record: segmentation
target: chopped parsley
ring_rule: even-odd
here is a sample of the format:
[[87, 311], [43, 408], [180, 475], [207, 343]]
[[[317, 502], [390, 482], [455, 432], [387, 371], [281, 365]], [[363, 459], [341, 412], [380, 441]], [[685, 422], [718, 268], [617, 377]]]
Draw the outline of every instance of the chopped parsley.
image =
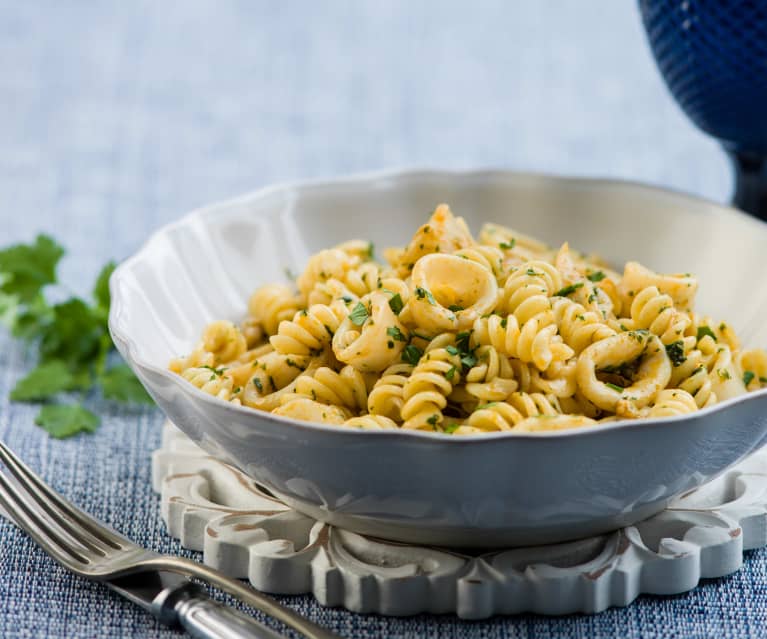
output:
[[717, 372], [720, 378], [724, 380], [728, 380], [731, 379], [731, 375], [727, 369], [718, 369]]
[[444, 432], [447, 434], [451, 434], [455, 432], [460, 426], [460, 424], [456, 422], [451, 422], [451, 423], [443, 427]]
[[528, 268], [525, 273], [529, 276], [538, 276], [541, 275], [532, 268]]
[[684, 343], [680, 340], [667, 345], [666, 348], [667, 353], [674, 367], [677, 367], [684, 363], [687, 359], [684, 352]]
[[349, 318], [352, 323], [357, 326], [362, 326], [369, 317], [368, 309], [366, 307], [362, 302], [358, 302], [351, 312]]
[[406, 342], [407, 338], [398, 327], [392, 326], [387, 328], [386, 333], [396, 341]]
[[439, 419], [439, 415], [435, 414], [431, 416], [425, 421], [432, 426], [436, 426]]
[[470, 343], [471, 331], [464, 331], [456, 334], [456, 340], [458, 348], [462, 351], [466, 352], [470, 351]]
[[765, 384], [767, 384], [767, 377], [761, 376], [759, 378], [760, 383]]
[[456, 304], [453, 304], [448, 307], [449, 310], [453, 312], [459, 312], [464, 310], [464, 307]]
[[452, 381], [454, 378], [456, 370], [456, 366], [452, 365], [450, 368], [445, 374], [445, 378], [449, 381]]
[[743, 382], [745, 386], [748, 386], [753, 380], [756, 376], [754, 372], [749, 370], [748, 370], [744, 372], [743, 377]]
[[374, 254], [375, 248], [374, 244], [372, 241], [368, 243], [366, 254], [368, 260], [372, 260], [374, 258]]
[[424, 288], [420, 287], [416, 287], [415, 291], [418, 299], [422, 299], [426, 298], [430, 305], [436, 305], [436, 301], [431, 292]]
[[508, 317], [503, 317], [500, 323], [501, 328], [507, 328], [508, 322]]
[[254, 377], [253, 380], [254, 385], [255, 385], [259, 392], [263, 392], [263, 388], [262, 383], [258, 377]]
[[446, 350], [449, 354], [454, 356], [459, 354], [459, 351], [455, 346], [449, 345], [446, 348]]
[[588, 274], [586, 278], [592, 282], [599, 282], [605, 279], [606, 275], [601, 271], [597, 271]]
[[561, 289], [554, 294], [554, 296], [565, 297], [569, 296], [577, 290], [583, 287], [583, 282], [577, 282]]
[[621, 394], [624, 390], [624, 388], [615, 384], [606, 381], [605, 385], [611, 389]]
[[423, 355], [423, 351], [414, 345], [409, 343], [404, 349], [402, 353], [401, 359], [405, 362], [410, 364], [414, 366], [418, 364], [419, 361]]
[[345, 295], [340, 298], [347, 304], [348, 304], [354, 301], [352, 297]]
[[710, 336], [715, 342], [718, 341], [716, 336], [714, 332], [712, 331], [710, 327], [706, 326], [699, 326], [697, 330], [697, 341], [699, 341], [706, 336]]
[[397, 293], [388, 302], [390, 307], [392, 311], [395, 315], [399, 315], [403, 308], [403, 304], [402, 299], [399, 293]]
[[516, 244], [516, 240], [515, 238], [511, 238], [509, 242], [501, 242], [499, 245], [500, 248], [504, 250], [509, 250], [514, 248]]
[[293, 367], [303, 371], [304, 369], [294, 361], [292, 359], [288, 358], [287, 357], [286, 362], [286, 363], [289, 367]]

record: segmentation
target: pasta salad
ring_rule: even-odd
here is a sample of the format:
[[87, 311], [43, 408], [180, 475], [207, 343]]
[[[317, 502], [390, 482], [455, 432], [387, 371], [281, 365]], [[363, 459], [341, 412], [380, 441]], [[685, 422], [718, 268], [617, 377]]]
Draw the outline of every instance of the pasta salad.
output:
[[682, 415], [767, 385], [767, 351], [742, 349], [732, 326], [693, 311], [698, 282], [691, 274], [658, 274], [636, 262], [628, 262], [620, 274], [596, 256], [574, 252], [566, 243], [557, 249], [501, 225], [486, 223], [475, 240], [464, 221], [442, 203], [406, 246], [384, 250], [385, 263], [375, 262], [373, 244], [357, 239], [315, 253], [292, 284], [273, 283], [256, 289], [249, 301], [247, 316], [239, 325], [222, 319], [205, 327], [201, 341], [189, 355], [172, 360], [169, 368], [202, 391], [232, 403], [296, 419], [361, 429], [413, 429], [460, 435], [505, 431], [524, 432], [589, 427], [615, 420]]

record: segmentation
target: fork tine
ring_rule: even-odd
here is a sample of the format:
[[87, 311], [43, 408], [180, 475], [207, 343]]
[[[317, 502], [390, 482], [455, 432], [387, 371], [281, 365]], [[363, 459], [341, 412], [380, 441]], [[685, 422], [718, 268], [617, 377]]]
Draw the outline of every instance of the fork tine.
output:
[[88, 563], [87, 558], [76, 548], [63, 539], [42, 519], [37, 517], [24, 498], [2, 473], [0, 473], [0, 504], [14, 522], [27, 533], [48, 553], [64, 566], [71, 569], [80, 563], [81, 567]]
[[25, 490], [46, 513], [69, 535], [88, 549], [104, 557], [109, 550], [121, 550], [130, 543], [119, 535], [103, 527], [52, 489], [11, 451], [4, 443], [0, 441], [0, 459]]

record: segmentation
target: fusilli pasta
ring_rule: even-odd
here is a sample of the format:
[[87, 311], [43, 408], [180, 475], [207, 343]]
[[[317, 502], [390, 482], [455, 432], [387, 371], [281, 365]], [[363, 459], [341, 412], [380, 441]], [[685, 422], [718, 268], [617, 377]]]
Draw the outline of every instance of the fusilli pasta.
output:
[[636, 262], [628, 262], [621, 275], [596, 257], [576, 253], [566, 243], [558, 249], [498, 224], [485, 224], [475, 241], [464, 221], [442, 203], [406, 246], [385, 249], [386, 264], [375, 262], [372, 243], [354, 239], [314, 254], [293, 284], [268, 284], [255, 291], [248, 302], [248, 315], [238, 324], [223, 320], [210, 323], [189, 355], [172, 360], [168, 367], [203, 392], [229, 402], [291, 418], [365, 430], [417, 429], [459, 436], [501, 431], [542, 432], [588, 427], [621, 419], [670, 417], [688, 414], [735, 396], [767, 387], [767, 351], [742, 349], [732, 326], [693, 311], [698, 282], [691, 274], [659, 274]]

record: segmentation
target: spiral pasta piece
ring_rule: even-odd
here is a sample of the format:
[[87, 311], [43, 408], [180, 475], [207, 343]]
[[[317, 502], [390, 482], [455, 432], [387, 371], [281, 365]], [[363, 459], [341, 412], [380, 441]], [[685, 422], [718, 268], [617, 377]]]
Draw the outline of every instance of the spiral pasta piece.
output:
[[411, 364], [403, 363], [396, 363], [385, 369], [369, 394], [367, 408], [370, 414], [389, 418], [397, 422], [402, 422], [401, 410], [404, 403], [403, 389], [414, 368]]
[[360, 264], [360, 258], [342, 249], [335, 248], [322, 250], [310, 258], [305, 269], [297, 279], [296, 283], [302, 296], [306, 299], [314, 288], [320, 283], [333, 279], [343, 281], [347, 272]]
[[626, 306], [630, 306], [633, 298], [638, 292], [650, 287], [654, 286], [663, 294], [670, 296], [676, 309], [686, 313], [691, 313], [693, 309], [694, 298], [697, 291], [698, 283], [696, 279], [689, 274], [662, 274], [656, 273], [636, 262], [628, 262], [625, 266], [623, 276], [619, 288], [620, 293]]
[[331, 404], [347, 408], [356, 412], [366, 409], [368, 396], [367, 383], [365, 376], [351, 366], [344, 366], [339, 373], [328, 367], [321, 367], [312, 375], [306, 375], [297, 380], [295, 393], [325, 404]]
[[357, 428], [365, 430], [395, 430], [399, 428], [393, 420], [381, 415], [362, 415], [360, 416], [351, 418], [343, 423], [343, 426]]
[[225, 401], [231, 401], [234, 397], [233, 381], [230, 377], [225, 375], [223, 371], [218, 372], [211, 368], [198, 368], [195, 367], [186, 369], [182, 374], [182, 377], [202, 391]]
[[682, 389], [665, 389], [659, 392], [653, 404], [647, 413], [648, 417], [664, 417], [682, 415], [690, 413], [698, 410], [698, 406], [694, 397], [686, 391]]
[[304, 397], [296, 396], [286, 396], [283, 404], [271, 411], [274, 414], [304, 421], [310, 421], [319, 423], [341, 425], [350, 418], [349, 412], [345, 409], [341, 407], [324, 404]]
[[329, 346], [334, 334], [347, 312], [343, 303], [330, 305], [315, 305], [306, 310], [299, 311], [292, 320], [280, 322], [277, 333], [270, 338], [270, 342], [277, 353], [294, 355], [315, 356], [321, 354], [324, 348]]
[[677, 311], [674, 307], [672, 298], [668, 295], [662, 294], [656, 286], [649, 286], [636, 294], [631, 305], [631, 329], [647, 329], [652, 333], [659, 336], [664, 345], [668, 345], [683, 338], [691, 322], [687, 314]]
[[698, 349], [685, 351], [684, 360], [672, 369], [672, 373], [669, 384], [673, 388], [678, 388], [685, 391], [693, 397], [699, 409], [717, 403], [717, 398], [714, 392], [707, 365], [708, 358]]
[[408, 429], [423, 429], [434, 430], [445, 419], [442, 412], [447, 404], [447, 397], [460, 380], [462, 363], [459, 356], [451, 354], [446, 348], [436, 348], [427, 352], [415, 367], [403, 388], [404, 403], [401, 410], [401, 415], [404, 421], [402, 427]]
[[333, 278], [318, 282], [308, 294], [307, 301], [309, 305], [320, 303], [328, 304], [337, 299], [344, 298], [354, 301], [380, 288], [383, 284], [380, 278], [380, 268], [372, 262], [366, 262], [357, 267], [347, 270], [340, 279]]
[[[506, 318], [506, 340], [508, 345], [516, 337], [516, 348], [513, 355], [525, 362], [534, 364], [539, 370], [546, 370], [553, 362], [569, 359], [573, 354], [572, 349], [563, 343], [562, 337], [558, 335], [556, 320], [549, 297], [559, 290], [562, 280], [557, 270], [550, 264], [539, 261], [532, 261], [524, 264], [511, 274], [505, 283], [500, 306], [509, 314]], [[515, 336], [517, 328], [509, 317], [513, 314], [519, 329], [519, 336]]]
[[741, 375], [748, 390], [751, 391], [758, 390], [767, 385], [767, 352], [757, 349], [749, 349], [741, 353], [738, 359]]
[[474, 244], [456, 251], [453, 255], [475, 262], [482, 265], [494, 275], [498, 284], [503, 285], [508, 275], [509, 270], [505, 265], [503, 251], [493, 246]]
[[290, 287], [282, 284], [270, 284], [257, 289], [250, 298], [248, 305], [248, 310], [253, 322], [260, 324], [267, 336], [273, 335], [277, 332], [280, 322], [292, 319], [303, 306], [301, 300]]
[[583, 350], [593, 343], [614, 335], [616, 331], [601, 320], [600, 316], [595, 311], [589, 311], [580, 304], [565, 297], [554, 297], [551, 303], [557, 327], [564, 343], [572, 349], [576, 355], [580, 354]]
[[485, 431], [505, 431], [512, 430], [517, 424], [530, 417], [545, 415], [552, 416], [562, 414], [557, 398], [537, 393], [514, 392], [507, 401], [488, 404], [480, 407], [469, 416], [465, 425]]
[[548, 432], [596, 425], [595, 420], [583, 415], [561, 414], [563, 415], [540, 415], [527, 418], [518, 423], [512, 430], [515, 432]]
[[518, 384], [513, 378], [513, 370], [507, 358], [500, 354], [497, 350], [490, 346], [481, 346], [474, 352], [477, 362], [465, 375], [465, 391], [479, 403], [485, 403], [501, 401], [506, 399], [518, 388]]

